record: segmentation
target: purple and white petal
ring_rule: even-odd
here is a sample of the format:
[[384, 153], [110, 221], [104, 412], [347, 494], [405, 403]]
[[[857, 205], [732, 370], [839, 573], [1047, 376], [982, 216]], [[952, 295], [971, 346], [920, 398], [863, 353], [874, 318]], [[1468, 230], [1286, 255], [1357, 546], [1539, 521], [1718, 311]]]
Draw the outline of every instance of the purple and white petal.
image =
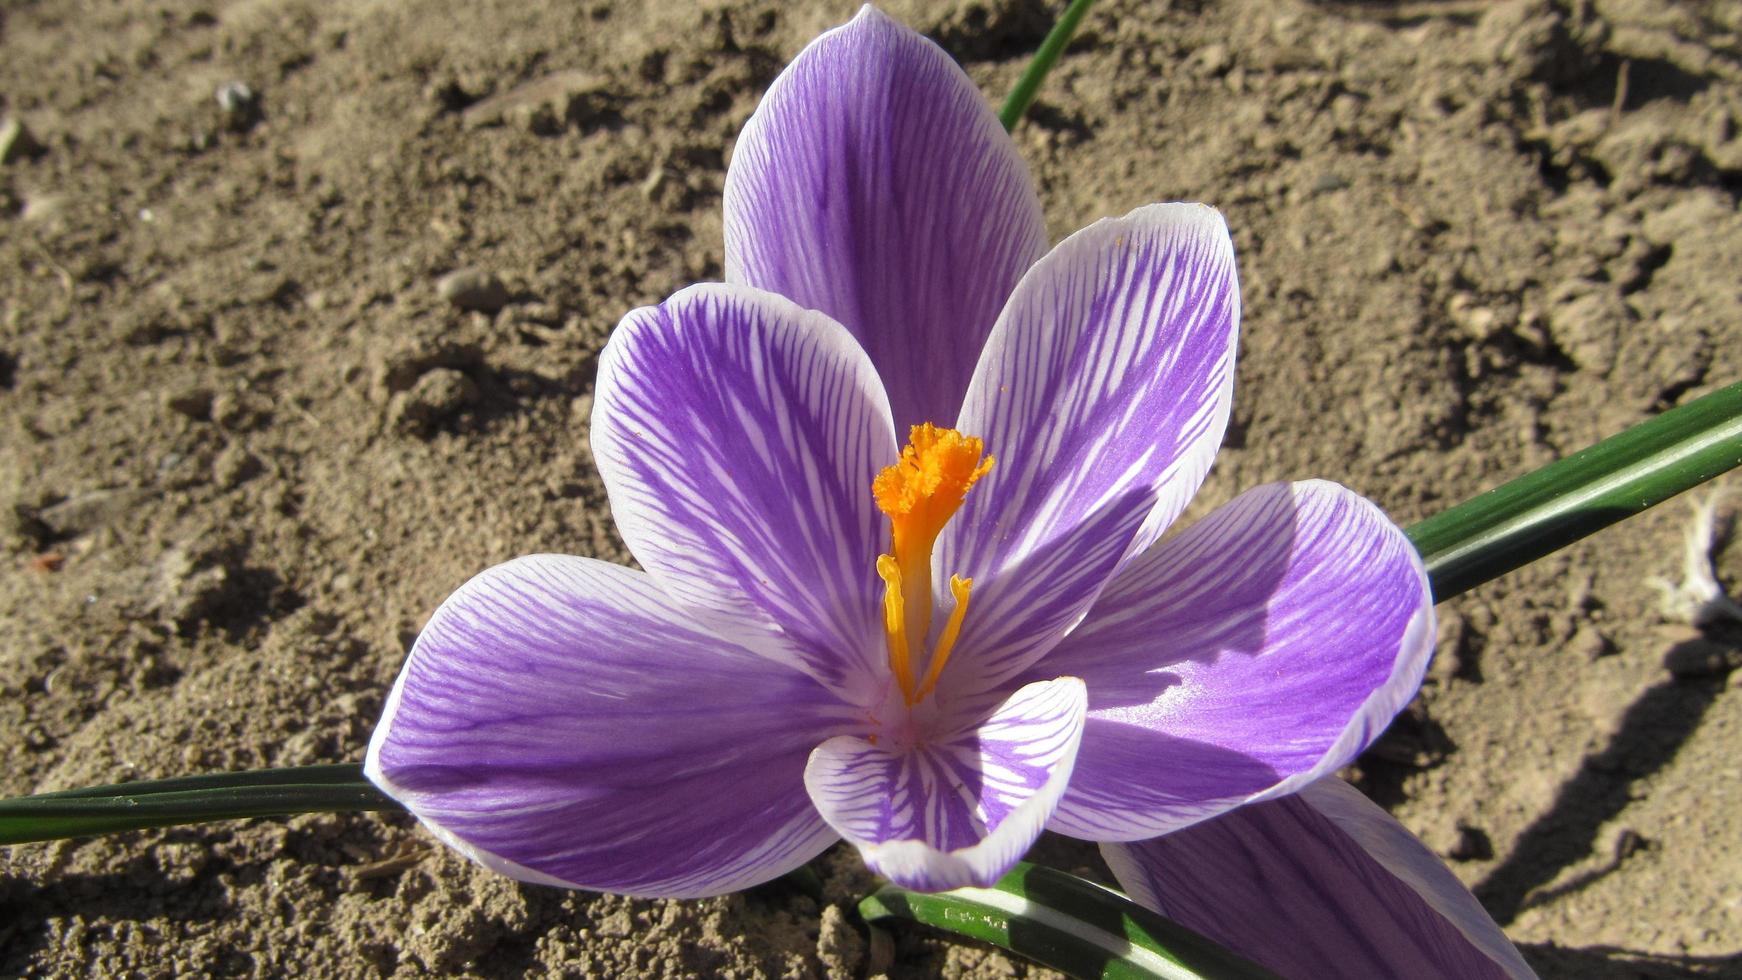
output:
[[727, 175], [724, 199], [727, 279], [777, 292], [843, 323], [868, 351], [887, 389], [899, 435], [921, 421], [945, 424], [954, 416], [986, 337], [1022, 273], [1047, 250], [1047, 236], [1033, 183], [1019, 154], [982, 95], [957, 65], [933, 43], [867, 5], [852, 22], [815, 39], [776, 80], [740, 135]]
[[1295, 795], [1247, 806], [1181, 832], [1132, 844], [1102, 844], [1102, 854], [1133, 900], [1282, 975], [1293, 977], [1534, 978], [1535, 974], [1474, 897], [1440, 860], [1404, 827], [1352, 787], [1333, 777], [1310, 785]]
[[1431, 595], [1421, 559], [1401, 531], [1371, 502], [1331, 482], [1313, 481], [1256, 487], [1145, 554], [1109, 585], [1086, 620], [1033, 670], [1082, 676], [1090, 692], [1089, 717], [1073, 783], [1051, 825], [1052, 830], [1093, 840], [1136, 840], [1168, 833], [1246, 802], [1287, 794], [1342, 767], [1372, 742], [1417, 690], [1433, 649], [1435, 629]]
[[805, 784], [818, 811], [837, 832], [857, 846], [870, 868], [904, 887], [928, 891], [993, 883], [1020, 859], [1040, 833], [1068, 782], [1081, 733], [1086, 696], [1082, 683], [1073, 677], [1023, 686], [982, 722], [944, 733], [919, 745], [904, 745], [899, 737], [887, 736], [875, 744], [861, 737], [841, 736], [826, 741], [813, 752], [805, 772]]
[[729, 613], [745, 624], [760, 619], [783, 634], [789, 660], [851, 700], [865, 700], [885, 670], [876, 557], [885, 549], [888, 530], [870, 492], [874, 477], [898, 455], [885, 397], [866, 355], [840, 325], [783, 297], [742, 286], [707, 284], [684, 289], [659, 306], [633, 310], [618, 327], [601, 356], [590, 438], [617, 525], [630, 550], [666, 592], [685, 602]]
[[974, 608], [964, 625], [955, 675], [989, 687], [1010, 679], [1078, 623], [1113, 574], [1176, 518], [1204, 479], [1222, 438], [1230, 408], [1239, 308], [1232, 243], [1220, 214], [1204, 205], [1149, 205], [1118, 219], [1105, 219], [1070, 237], [1034, 266], [1018, 287], [990, 337], [956, 427], [983, 440], [997, 465], [978, 483], [941, 537], [934, 579], [945, 584], [952, 573], [975, 579]]
[[727, 641], [707, 628], [708, 616], [662, 595], [647, 574], [584, 558], [545, 555], [524, 558], [484, 571], [445, 601], [420, 635], [370, 742], [365, 773], [443, 840], [484, 865], [521, 880], [637, 895], [687, 897], [727, 893], [778, 876], [814, 857], [836, 838], [808, 801], [803, 782], [804, 763], [813, 745], [841, 729], [848, 711], [816, 681], [793, 668]]

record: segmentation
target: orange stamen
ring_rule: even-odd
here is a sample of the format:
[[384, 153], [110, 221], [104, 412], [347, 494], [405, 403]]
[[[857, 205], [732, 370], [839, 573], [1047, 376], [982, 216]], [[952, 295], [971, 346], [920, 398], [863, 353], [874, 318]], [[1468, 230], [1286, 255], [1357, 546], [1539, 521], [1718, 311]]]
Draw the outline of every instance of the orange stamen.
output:
[[985, 454], [982, 440], [927, 423], [914, 426], [898, 461], [880, 472], [872, 486], [878, 508], [891, 519], [892, 554], [879, 556], [878, 573], [885, 583], [884, 617], [891, 668], [907, 702], [913, 705], [930, 693], [960, 630], [972, 581], [952, 576], [951, 588], [957, 602], [928, 666], [925, 681], [916, 688], [913, 681], [912, 650], [923, 650], [932, 620], [932, 550], [943, 527], [961, 506], [970, 487], [990, 470], [996, 460]]
[[955, 604], [930, 661], [925, 678], [914, 697], [913, 702], [921, 701], [933, 690], [956, 642], [967, 610], [973, 580], [951, 575], [951, 590]]

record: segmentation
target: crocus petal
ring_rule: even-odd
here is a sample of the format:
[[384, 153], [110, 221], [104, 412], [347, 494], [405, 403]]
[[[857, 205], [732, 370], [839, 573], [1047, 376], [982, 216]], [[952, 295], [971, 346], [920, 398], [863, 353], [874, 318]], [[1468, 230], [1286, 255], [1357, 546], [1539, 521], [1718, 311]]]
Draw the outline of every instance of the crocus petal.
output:
[[1090, 715], [1075, 775], [1051, 829], [1092, 840], [1136, 840], [1172, 831], [1247, 801], [1285, 794], [1334, 771], [1370, 744], [1416, 691], [1431, 655], [1435, 631], [1432, 600], [1421, 560], [1402, 532], [1371, 503], [1335, 483], [1312, 481], [1256, 487], [1140, 557], [1106, 589], [1087, 620], [1034, 669], [1082, 675], [1091, 691]]
[[778, 876], [812, 858], [836, 838], [807, 800], [802, 773], [810, 748], [840, 726], [840, 703], [805, 674], [727, 641], [706, 628], [707, 616], [662, 595], [647, 574], [583, 558], [536, 555], [488, 569], [441, 605], [415, 644], [370, 744], [365, 767], [370, 779], [411, 811], [440, 838], [488, 867], [522, 880], [647, 896], [688, 897], [726, 893]]
[[1231, 241], [1219, 213], [1202, 205], [1153, 205], [1095, 224], [1064, 241], [1025, 276], [996, 326], [968, 391], [957, 429], [982, 438], [997, 465], [976, 485], [940, 540], [935, 578], [941, 589], [952, 573], [975, 579], [974, 603], [957, 647], [964, 662], [950, 673], [987, 687], [1007, 680], [1051, 646], [1080, 620], [1115, 571], [1177, 517], [1203, 480], [1220, 443], [1229, 413], [1239, 306]]
[[1296, 795], [1244, 807], [1181, 832], [1133, 844], [1104, 844], [1101, 850], [1116, 877], [1134, 900], [1286, 977], [1534, 978], [1534, 973], [1479, 903], [1446, 866], [1404, 827], [1346, 783], [1332, 777], [1309, 786]]
[[955, 63], [936, 45], [867, 5], [853, 21], [814, 40], [775, 81], [740, 136], [727, 174], [724, 196], [726, 279], [774, 291], [839, 320], [863, 344], [886, 385], [900, 435], [919, 422], [946, 424], [954, 416], [987, 334], [1020, 276], [1047, 248], [1044, 222], [1027, 168], [983, 96]]
[[928, 891], [993, 883], [1018, 861], [1041, 831], [1068, 782], [1081, 733], [1086, 694], [1078, 678], [1061, 678], [1022, 687], [985, 720], [917, 746], [902, 746], [890, 737], [877, 744], [857, 736], [840, 736], [826, 741], [811, 755], [804, 781], [818, 810], [836, 831], [857, 846], [871, 869], [906, 887]]
[[591, 440], [619, 531], [639, 562], [677, 599], [747, 619], [760, 617], [784, 634], [791, 661], [848, 698], [861, 699], [885, 670], [876, 559], [889, 532], [869, 490], [877, 472], [897, 457], [885, 396], [863, 351], [839, 324], [784, 298], [747, 287], [711, 284], [686, 288], [661, 305], [632, 311], [617, 328], [600, 358]]

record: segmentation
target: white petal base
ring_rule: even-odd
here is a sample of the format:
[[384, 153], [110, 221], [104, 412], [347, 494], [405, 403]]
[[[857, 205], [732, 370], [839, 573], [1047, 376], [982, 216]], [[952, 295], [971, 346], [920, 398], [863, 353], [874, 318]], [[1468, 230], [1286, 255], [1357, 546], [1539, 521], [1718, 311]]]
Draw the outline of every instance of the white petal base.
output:
[[982, 722], [918, 746], [877, 745], [864, 738], [843, 735], [826, 741], [813, 752], [805, 771], [805, 785], [815, 806], [829, 825], [858, 848], [869, 866], [901, 886], [924, 891], [992, 884], [1019, 860], [1042, 830], [1067, 787], [1082, 732], [1087, 703], [1086, 689], [1078, 678], [1061, 678], [1022, 687]]

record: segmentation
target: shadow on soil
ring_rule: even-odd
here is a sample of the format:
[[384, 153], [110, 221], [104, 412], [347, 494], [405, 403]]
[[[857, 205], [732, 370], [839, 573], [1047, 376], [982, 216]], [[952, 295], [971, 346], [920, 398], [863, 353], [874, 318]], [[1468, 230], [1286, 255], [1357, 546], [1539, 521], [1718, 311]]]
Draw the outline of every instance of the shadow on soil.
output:
[[[1601, 751], [1587, 757], [1577, 773], [1560, 790], [1552, 807], [1523, 833], [1510, 855], [1473, 890], [1501, 926], [1511, 923], [1524, 909], [1580, 890], [1619, 868], [1629, 854], [1650, 843], [1623, 833], [1607, 865], [1549, 889], [1543, 889], [1565, 869], [1586, 859], [1592, 852], [1601, 829], [1634, 799], [1633, 785], [1664, 768], [1699, 725], [1723, 686], [1722, 677], [1714, 680], [1670, 680], [1646, 690], [1627, 711], [1618, 731]], [[1665, 976], [1699, 975], [1672, 973]]]

